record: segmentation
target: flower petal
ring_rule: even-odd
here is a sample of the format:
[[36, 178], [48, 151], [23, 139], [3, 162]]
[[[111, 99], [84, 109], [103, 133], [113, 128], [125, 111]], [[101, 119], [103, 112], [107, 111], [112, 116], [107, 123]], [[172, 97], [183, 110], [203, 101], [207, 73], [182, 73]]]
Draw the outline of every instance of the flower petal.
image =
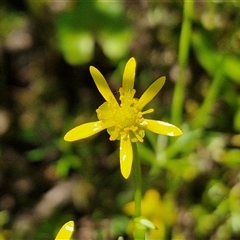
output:
[[181, 130], [177, 127], [169, 123], [161, 121], [145, 119], [147, 122], [147, 129], [155, 133], [170, 136], [179, 136], [183, 134]]
[[135, 74], [136, 66], [136, 62], [134, 58], [133, 57], [129, 59], [125, 66], [124, 72], [123, 75], [122, 87], [123, 89], [123, 95], [126, 95], [131, 94], [134, 87]]
[[133, 157], [132, 145], [129, 137], [125, 138], [122, 137], [120, 140], [120, 166], [121, 172], [124, 178], [127, 179], [129, 176], [131, 172]]
[[101, 94], [107, 102], [112, 102], [116, 104], [118, 104], [115, 97], [112, 92], [107, 82], [104, 77], [96, 67], [90, 66], [90, 72], [96, 85], [96, 86]]
[[149, 87], [143, 94], [138, 101], [136, 105], [136, 109], [137, 108], [140, 110], [142, 110], [144, 106], [152, 100], [161, 89], [163, 86], [165, 82], [166, 77], [162, 76], [164, 77], [161, 77], [151, 84]]
[[64, 140], [70, 142], [86, 138], [91, 136], [105, 129], [105, 127], [102, 122], [103, 121], [95, 121], [97, 122], [92, 122], [83, 124], [76, 127], [67, 132], [65, 136], [64, 135]]
[[70, 240], [71, 237], [73, 233], [74, 229], [74, 222], [72, 221], [68, 221], [70, 222], [65, 223], [59, 231], [55, 239], [56, 240]]

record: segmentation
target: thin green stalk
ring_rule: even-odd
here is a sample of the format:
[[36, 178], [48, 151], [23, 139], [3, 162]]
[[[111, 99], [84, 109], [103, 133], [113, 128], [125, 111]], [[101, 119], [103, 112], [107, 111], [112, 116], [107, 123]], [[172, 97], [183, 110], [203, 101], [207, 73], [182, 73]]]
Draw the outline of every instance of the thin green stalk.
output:
[[135, 192], [134, 196], [135, 206], [135, 217], [140, 217], [141, 215], [141, 207], [142, 189], [142, 185], [141, 172], [141, 168], [140, 161], [138, 156], [138, 152], [136, 143], [134, 143], [133, 146], [133, 151], [134, 161], [133, 166], [134, 170], [135, 186]]
[[183, 22], [180, 35], [179, 48], [178, 67], [179, 65], [179, 74], [175, 87], [173, 97], [172, 111], [171, 114], [172, 120], [171, 118], [172, 123], [176, 125], [180, 125], [182, 121], [182, 116], [184, 99], [185, 91], [185, 84], [187, 72], [187, 68], [189, 52], [190, 44], [191, 40], [192, 24], [191, 17], [192, 19], [194, 2], [193, 0], [184, 0], [183, 13]]
[[[142, 190], [142, 185], [141, 168], [140, 159], [139, 161], [137, 146], [135, 142], [133, 145], [133, 166], [135, 185], [134, 202], [135, 200], [135, 218], [137, 218], [141, 216], [141, 210]], [[145, 236], [146, 228], [139, 223], [135, 223], [134, 234], [134, 239], [137, 240], [145, 240]]]

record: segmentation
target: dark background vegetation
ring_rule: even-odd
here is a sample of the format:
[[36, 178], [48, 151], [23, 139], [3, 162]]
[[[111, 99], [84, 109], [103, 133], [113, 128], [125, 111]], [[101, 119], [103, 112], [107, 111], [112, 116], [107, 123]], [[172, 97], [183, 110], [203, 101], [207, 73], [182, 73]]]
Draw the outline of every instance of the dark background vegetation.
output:
[[[0, 4], [0, 239], [53, 239], [58, 229], [68, 220], [74, 220], [76, 225], [75, 239], [117, 239], [119, 235], [129, 238], [126, 229], [130, 219], [123, 211], [124, 205], [132, 200], [134, 185], [131, 177], [129, 181], [124, 180], [120, 174], [118, 158], [118, 142], [109, 142], [107, 133], [103, 132], [86, 140], [74, 143], [63, 142], [63, 135], [74, 126], [96, 119], [95, 109], [103, 103], [103, 98], [98, 92], [88, 70], [90, 65], [97, 67], [106, 78], [114, 92], [117, 92], [121, 82], [123, 67], [128, 59], [134, 55], [138, 63], [135, 87], [139, 95], [158, 77], [165, 75], [167, 79], [165, 86], [151, 104], [156, 109], [151, 118], [170, 121], [171, 117], [171, 105], [175, 84], [178, 74], [178, 47], [183, 15], [183, 1], [85, 1], [39, 1], [25, 0], [13, 1], [3, 0]], [[164, 216], [157, 219], [163, 224], [164, 232], [161, 239], [240, 239], [240, 95], [240, 5], [238, 1], [194, 1], [193, 27], [187, 76], [182, 127], [185, 135], [175, 141], [169, 141], [164, 137], [147, 134], [144, 145], [140, 147], [144, 182], [143, 191], [154, 188], [161, 194], [163, 206], [170, 201], [174, 202], [174, 207], [170, 209], [176, 216], [174, 221], [167, 221]], [[214, 83], [217, 73], [221, 76], [220, 84], [216, 85], [215, 93], [210, 111], [203, 120], [200, 109]], [[200, 119], [201, 124], [195, 119]]]

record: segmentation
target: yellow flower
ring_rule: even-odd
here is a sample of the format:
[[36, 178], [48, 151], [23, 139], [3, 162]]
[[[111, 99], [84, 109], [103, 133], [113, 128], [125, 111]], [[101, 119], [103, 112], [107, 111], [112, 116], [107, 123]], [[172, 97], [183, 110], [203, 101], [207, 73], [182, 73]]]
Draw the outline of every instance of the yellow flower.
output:
[[[142, 200], [141, 205], [141, 209], [142, 217], [149, 220], [155, 227], [156, 225], [156, 229], [150, 228], [148, 233], [147, 235], [147, 239], [151, 240], [160, 239], [166, 239], [166, 232], [168, 227], [171, 227], [176, 220], [176, 215], [174, 209], [174, 204], [172, 198], [162, 199], [161, 200], [161, 196], [157, 190], [153, 189], [148, 189], [150, 190], [147, 190]], [[126, 214], [130, 216], [134, 216], [135, 214], [135, 202], [133, 201], [126, 204], [123, 209]], [[133, 225], [132, 221], [128, 228], [128, 233], [132, 233], [132, 232], [134, 228], [134, 223]]]
[[150, 86], [139, 99], [134, 98], [135, 92], [134, 86], [136, 63], [135, 58], [130, 58], [125, 67], [123, 75], [122, 86], [119, 90], [120, 96], [120, 104], [116, 99], [109, 87], [105, 79], [98, 69], [92, 66], [90, 68], [90, 72], [99, 91], [106, 101], [96, 110], [98, 119], [98, 121], [86, 123], [76, 127], [71, 130], [64, 136], [64, 140], [71, 142], [89, 137], [105, 129], [108, 131], [111, 141], [120, 140], [120, 166], [123, 177], [127, 179], [131, 172], [133, 157], [132, 142], [143, 142], [143, 138], [146, 130], [149, 130], [155, 133], [170, 136], [178, 136], [183, 133], [180, 129], [173, 125], [162, 121], [146, 119], [143, 116], [154, 111], [154, 109], [150, 109], [143, 111], [143, 109], [157, 94], [165, 83], [165, 77], [161, 77], [154, 82]]

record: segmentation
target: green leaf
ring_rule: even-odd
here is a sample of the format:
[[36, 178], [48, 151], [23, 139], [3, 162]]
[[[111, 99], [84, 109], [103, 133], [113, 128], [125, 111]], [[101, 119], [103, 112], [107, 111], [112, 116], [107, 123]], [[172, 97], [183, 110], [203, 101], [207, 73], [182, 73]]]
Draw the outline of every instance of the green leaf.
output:
[[44, 160], [47, 154], [48, 149], [46, 148], [39, 148], [35, 149], [28, 151], [26, 155], [29, 160], [33, 162], [37, 162], [42, 161]]
[[81, 167], [81, 163], [78, 157], [77, 157], [73, 155], [65, 155], [57, 161], [56, 166], [56, 171], [58, 175], [62, 177], [66, 177], [71, 169], [79, 169]]
[[59, 43], [59, 47], [63, 54], [67, 62], [68, 62], [73, 65], [80, 64], [90, 61], [93, 55], [94, 47], [94, 40], [92, 36], [88, 33], [79, 31], [80, 32], [72, 31], [71, 29], [67, 29], [65, 33], [61, 33], [61, 37]]
[[193, 35], [193, 47], [199, 62], [211, 76], [215, 76], [216, 71], [220, 68], [223, 74], [233, 80], [237, 82], [240, 82], [240, 56], [231, 55], [231, 54], [222, 53], [214, 49], [212, 45], [211, 44], [211, 40], [208, 34], [202, 31], [202, 32], [198, 31], [200, 32], [195, 32]]
[[240, 162], [240, 149], [229, 149], [231, 150], [224, 151], [222, 154], [222, 159], [221, 157], [222, 163], [223, 161], [226, 165], [234, 167], [235, 166], [239, 166]]
[[80, 0], [82, 1], [77, 1], [73, 8], [56, 16], [56, 29], [58, 41], [58, 46], [64, 57], [69, 63], [74, 65], [81, 64], [88, 62], [92, 59], [94, 50], [95, 42], [98, 42], [102, 48], [103, 52], [112, 60], [117, 60], [125, 55], [128, 49], [132, 34], [130, 28], [128, 27], [122, 2], [121, 1], [107, 2], [95, 0]]

